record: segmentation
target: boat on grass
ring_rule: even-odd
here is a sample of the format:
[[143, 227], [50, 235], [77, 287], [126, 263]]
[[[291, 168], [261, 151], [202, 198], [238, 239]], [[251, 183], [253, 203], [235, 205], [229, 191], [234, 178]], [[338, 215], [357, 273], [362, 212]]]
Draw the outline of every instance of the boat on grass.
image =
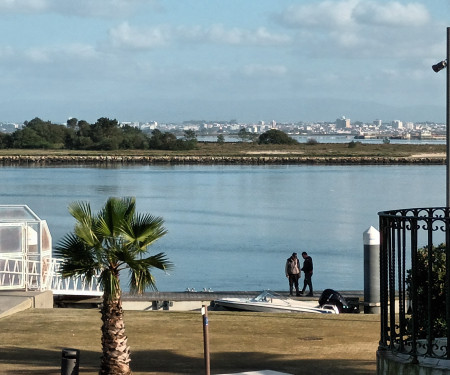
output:
[[254, 298], [227, 298], [216, 300], [214, 302], [214, 306], [228, 310], [248, 311], [257, 312], [286, 312], [309, 313], [334, 314], [340, 314], [339, 306], [331, 301], [321, 304], [313, 300], [295, 300], [281, 295], [275, 292], [269, 290], [265, 290]]

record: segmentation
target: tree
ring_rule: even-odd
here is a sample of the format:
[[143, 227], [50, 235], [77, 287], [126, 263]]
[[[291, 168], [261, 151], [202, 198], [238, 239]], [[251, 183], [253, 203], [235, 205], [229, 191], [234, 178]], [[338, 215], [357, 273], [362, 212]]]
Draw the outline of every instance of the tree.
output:
[[238, 133], [238, 138], [241, 139], [242, 142], [246, 142], [247, 140], [251, 139], [251, 133], [246, 130], [248, 129], [244, 128], [241, 128]]
[[69, 118], [66, 123], [68, 128], [75, 129], [76, 129], [76, 128], [78, 124], [78, 119], [76, 118]]
[[221, 145], [223, 145], [225, 142], [225, 138], [223, 134], [219, 134], [217, 137], [217, 143]]
[[264, 133], [259, 136], [258, 144], [263, 144], [298, 144], [298, 141], [290, 137], [285, 133], [284, 132], [277, 129], [270, 129]]
[[189, 129], [184, 131], [184, 135], [185, 147], [188, 149], [194, 149], [197, 144], [197, 137], [195, 131], [191, 129]]
[[62, 269], [62, 277], [85, 275], [87, 280], [91, 280], [96, 273], [100, 274], [100, 281], [103, 288], [103, 304], [101, 309], [102, 325], [102, 347], [101, 368], [99, 374], [131, 374], [130, 365], [130, 351], [125, 333], [119, 276], [121, 272], [127, 268], [130, 272], [129, 286], [131, 293], [142, 293], [148, 288], [156, 290], [155, 280], [151, 272], [152, 267], [164, 270], [170, 269], [172, 265], [167, 259], [163, 252], [149, 257], [146, 249], [157, 240], [166, 234], [162, 218], [149, 215], [136, 213], [136, 205], [135, 198], [118, 198], [110, 197], [104, 206], [97, 214], [93, 214], [89, 203], [83, 202], [75, 202], [69, 205], [69, 212], [76, 220], [74, 231], [64, 236], [56, 248], [55, 254], [63, 258]]
[[37, 117], [29, 121], [25, 121], [23, 128], [15, 131], [12, 135], [12, 145], [16, 148], [43, 148], [47, 149], [50, 148], [56, 149], [63, 148], [66, 143], [67, 137], [73, 134], [73, 130], [69, 129], [62, 125], [54, 124], [48, 121], [44, 121]]
[[103, 117], [98, 119], [96, 123], [91, 126], [91, 137], [95, 144], [95, 148], [102, 150], [117, 150], [122, 140], [122, 132], [116, 119], [112, 120], [108, 118]]

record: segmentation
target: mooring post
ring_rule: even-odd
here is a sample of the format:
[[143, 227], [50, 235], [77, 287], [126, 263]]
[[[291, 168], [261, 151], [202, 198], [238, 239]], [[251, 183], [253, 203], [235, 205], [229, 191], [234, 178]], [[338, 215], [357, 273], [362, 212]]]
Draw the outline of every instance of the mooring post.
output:
[[364, 313], [373, 314], [380, 314], [380, 259], [379, 255], [380, 249], [380, 235], [378, 230], [372, 226], [363, 233], [364, 251]]

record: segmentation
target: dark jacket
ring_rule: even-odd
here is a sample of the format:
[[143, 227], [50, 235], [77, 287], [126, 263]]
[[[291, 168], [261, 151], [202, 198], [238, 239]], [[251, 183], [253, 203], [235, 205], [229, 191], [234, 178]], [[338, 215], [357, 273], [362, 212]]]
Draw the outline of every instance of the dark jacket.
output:
[[313, 265], [312, 258], [309, 256], [307, 256], [304, 260], [302, 271], [304, 271], [306, 275], [307, 274], [311, 273], [313, 270]]

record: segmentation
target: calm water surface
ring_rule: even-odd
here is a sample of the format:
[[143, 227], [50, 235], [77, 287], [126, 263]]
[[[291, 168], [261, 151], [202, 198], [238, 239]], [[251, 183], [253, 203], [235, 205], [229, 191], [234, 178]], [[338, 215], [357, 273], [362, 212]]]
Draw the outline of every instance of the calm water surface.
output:
[[156, 270], [158, 289], [162, 291], [182, 291], [188, 288], [222, 290], [287, 290], [287, 283], [284, 273], [285, 260], [294, 251], [300, 252], [306, 250], [313, 257], [315, 268], [313, 283], [316, 289], [333, 288], [339, 290], [363, 289], [363, 232], [371, 226], [378, 227], [377, 212], [388, 209], [441, 206], [445, 205], [445, 166], [300, 166], [138, 166], [115, 168], [71, 167], [1, 167], [0, 204], [27, 204], [34, 212], [48, 221], [55, 245], [64, 234], [72, 230], [74, 222], [67, 210], [68, 203], [78, 200], [89, 201], [95, 210], [99, 209], [109, 196], [136, 196], [139, 211], [163, 217], [169, 233], [157, 242], [152, 251], [164, 251], [177, 267], [168, 275]]

